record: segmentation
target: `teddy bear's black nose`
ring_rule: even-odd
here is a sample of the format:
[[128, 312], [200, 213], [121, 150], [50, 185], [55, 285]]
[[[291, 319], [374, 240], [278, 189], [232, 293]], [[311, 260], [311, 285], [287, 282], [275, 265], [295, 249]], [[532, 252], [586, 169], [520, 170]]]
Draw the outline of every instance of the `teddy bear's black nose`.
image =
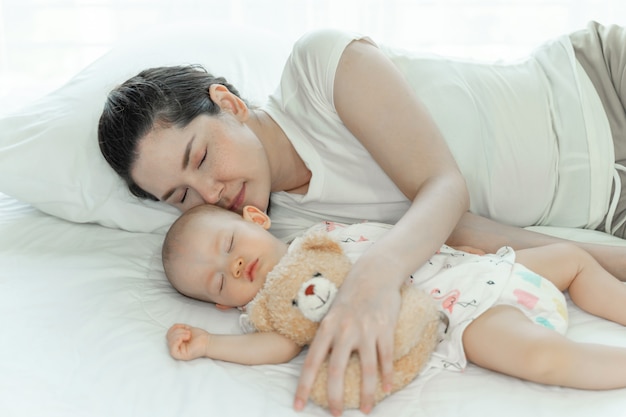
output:
[[298, 305], [298, 303], [296, 299], [293, 299], [292, 302], [292, 306], [297, 307]]

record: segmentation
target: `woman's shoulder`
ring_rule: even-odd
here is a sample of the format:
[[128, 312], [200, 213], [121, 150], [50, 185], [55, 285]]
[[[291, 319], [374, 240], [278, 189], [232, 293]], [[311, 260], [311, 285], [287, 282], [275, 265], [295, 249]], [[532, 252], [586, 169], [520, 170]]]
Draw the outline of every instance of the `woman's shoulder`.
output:
[[297, 40], [294, 45], [292, 55], [299, 57], [301, 59], [313, 58], [321, 56], [326, 56], [341, 55], [346, 46], [354, 40], [366, 38], [368, 37], [356, 32], [346, 31], [335, 29], [318, 29], [306, 33]]
[[327, 101], [326, 97], [332, 101], [332, 95], [335, 73], [341, 57], [346, 47], [354, 40], [364, 38], [361, 34], [333, 29], [321, 29], [306, 33], [295, 42], [289, 58], [284, 68], [281, 80], [281, 90], [285, 97], [294, 95], [294, 91], [311, 96], [321, 96], [325, 98], [322, 102]]
[[325, 28], [323, 29], [318, 29], [309, 31], [303, 34], [294, 44], [294, 48], [304, 48], [318, 46], [331, 45], [340, 42], [349, 42], [352, 40], [365, 37], [364, 35], [357, 32], [343, 30], [330, 28]]

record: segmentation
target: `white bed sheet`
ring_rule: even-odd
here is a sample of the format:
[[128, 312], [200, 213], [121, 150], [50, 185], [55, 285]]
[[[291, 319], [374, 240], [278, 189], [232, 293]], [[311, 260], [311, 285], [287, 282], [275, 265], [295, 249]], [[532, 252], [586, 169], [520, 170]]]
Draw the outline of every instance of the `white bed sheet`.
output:
[[[213, 331], [238, 332], [237, 314], [220, 312], [210, 305], [184, 298], [171, 288], [164, 277], [160, 261], [161, 235], [133, 233], [96, 225], [72, 223], [47, 215], [7, 197], [0, 197], [0, 417], [37, 416], [106, 417], [139, 416], [329, 416], [327, 412], [310, 403], [302, 413], [292, 412], [291, 405], [304, 353], [288, 364], [249, 367], [205, 359], [188, 362], [175, 361], [168, 354], [164, 336], [168, 327], [175, 322], [187, 322]], [[389, 397], [373, 410], [371, 416], [426, 416], [451, 417], [520, 416], [617, 417], [626, 416], [626, 389], [598, 392], [549, 387], [525, 382], [470, 366], [464, 373], [442, 372], [428, 378], [419, 378], [403, 390]], [[570, 303], [571, 327], [568, 336], [580, 340], [626, 346], [626, 328], [585, 314]], [[547, 231], [585, 240], [603, 240], [604, 236], [591, 232], [551, 229]], [[345, 416], [360, 416], [360, 412], [351, 410]]]

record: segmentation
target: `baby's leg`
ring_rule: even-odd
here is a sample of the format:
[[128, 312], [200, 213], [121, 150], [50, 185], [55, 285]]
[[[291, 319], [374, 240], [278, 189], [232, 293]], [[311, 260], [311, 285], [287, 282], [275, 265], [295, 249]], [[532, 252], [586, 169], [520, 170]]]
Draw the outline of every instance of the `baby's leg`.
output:
[[577, 343], [554, 331], [532, 322], [517, 308], [505, 305], [492, 307], [468, 326], [463, 335], [464, 350], [469, 361], [484, 368], [538, 383], [584, 389], [610, 389], [626, 387], [626, 348], [589, 344]]
[[580, 242], [574, 242], [521, 228], [502, 224], [466, 211], [463, 216], [446, 242], [449, 246], [472, 246], [494, 254], [501, 247], [507, 245], [512, 247], [516, 250], [541, 246], [563, 242], [573, 244], [586, 250], [590, 253], [607, 269], [620, 279], [626, 282], [626, 246], [617, 246]]
[[588, 253], [575, 245], [567, 243], [560, 243], [541, 247], [533, 248], [516, 251], [516, 261], [549, 280], [562, 291], [568, 290], [573, 302], [586, 311], [597, 316], [613, 321], [622, 325], [626, 325], [626, 284], [620, 281], [608, 272]]

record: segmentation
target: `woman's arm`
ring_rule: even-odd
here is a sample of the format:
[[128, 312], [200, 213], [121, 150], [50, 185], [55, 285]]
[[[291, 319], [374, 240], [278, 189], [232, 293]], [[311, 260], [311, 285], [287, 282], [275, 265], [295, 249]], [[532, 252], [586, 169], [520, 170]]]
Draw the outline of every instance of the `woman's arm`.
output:
[[464, 180], [439, 130], [400, 73], [378, 48], [365, 41], [354, 41], [346, 48], [340, 61], [335, 78], [334, 100], [337, 112], [348, 129], [357, 137], [378, 163], [412, 203], [408, 211], [390, 231], [356, 262], [321, 325], [307, 355], [296, 395], [295, 409], [301, 409], [308, 398], [312, 383], [324, 358], [329, 355], [329, 368], [332, 373], [328, 385], [328, 395], [331, 412], [337, 416], [343, 408], [343, 377], [348, 358], [353, 351], [358, 351], [361, 357], [363, 381], [361, 389], [361, 411], [368, 412], [371, 408], [380, 365], [383, 387], [390, 390], [392, 378], [393, 330], [397, 320], [400, 298], [399, 289], [405, 279], [427, 260], [445, 241], [469, 205], [469, 199]]
[[170, 353], [175, 359], [184, 360], [190, 360], [204, 357], [231, 362], [247, 365], [275, 364], [288, 362], [300, 352], [301, 348], [292, 341], [277, 333], [263, 332], [238, 335], [231, 335], [211, 334], [202, 329], [182, 324], [175, 324], [167, 331], [167, 339]]
[[[489, 253], [493, 253], [503, 246], [508, 245], [517, 250], [529, 248], [567, 241], [563, 239], [531, 231], [521, 228], [502, 224], [495, 221], [469, 213], [465, 213], [446, 243], [451, 246], [461, 246], [465, 245], [479, 248]], [[607, 270], [622, 281], [626, 281], [626, 246], [614, 246], [581, 242], [574, 242], [589, 253]]]

